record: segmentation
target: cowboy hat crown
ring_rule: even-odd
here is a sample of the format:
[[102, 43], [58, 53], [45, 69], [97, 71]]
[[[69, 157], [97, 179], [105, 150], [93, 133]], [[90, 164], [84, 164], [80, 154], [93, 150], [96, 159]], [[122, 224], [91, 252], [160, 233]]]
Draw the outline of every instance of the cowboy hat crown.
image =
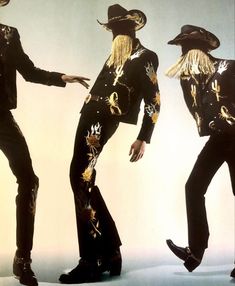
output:
[[145, 15], [142, 11], [136, 9], [130, 10], [129, 11], [120, 5], [119, 4], [115, 4], [108, 7], [108, 22], [106, 23], [102, 23], [98, 21], [99, 23], [100, 24], [104, 26], [107, 30], [112, 30], [113, 27], [121, 23], [127, 22], [131, 23], [130, 28], [136, 31], [141, 29], [146, 23], [147, 19]]
[[174, 39], [168, 42], [168, 44], [177, 45], [182, 45], [187, 41], [193, 40], [194, 41], [199, 41], [203, 42], [207, 45], [209, 49], [213, 50], [219, 47], [220, 43], [219, 39], [212, 33], [201, 27], [196, 26], [192, 25], [185, 25], [181, 27], [181, 33], [177, 35]]

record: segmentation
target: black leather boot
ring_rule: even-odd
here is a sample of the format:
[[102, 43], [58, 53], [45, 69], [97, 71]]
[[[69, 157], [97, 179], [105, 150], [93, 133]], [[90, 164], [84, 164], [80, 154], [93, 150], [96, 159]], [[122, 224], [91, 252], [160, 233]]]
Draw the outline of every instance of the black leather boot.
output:
[[101, 281], [101, 273], [98, 266], [98, 262], [96, 261], [88, 261], [84, 259], [81, 258], [78, 265], [72, 270], [68, 273], [67, 274], [63, 274], [59, 277], [59, 281], [62, 283], [67, 284], [78, 284], [83, 283], [96, 282]]
[[37, 280], [34, 273], [31, 268], [31, 259], [29, 259], [18, 257], [15, 255], [13, 263], [13, 272], [14, 274], [21, 284], [29, 286], [37, 286], [38, 284]]
[[118, 250], [113, 253], [112, 255], [105, 257], [102, 259], [101, 260], [100, 271], [103, 272], [104, 272], [108, 271], [110, 274], [110, 276], [120, 276], [121, 272], [122, 264], [122, 258], [121, 253], [119, 248]]
[[231, 271], [230, 276], [233, 278], [235, 278], [235, 268]]
[[172, 240], [168, 239], [166, 242], [171, 251], [179, 258], [184, 261], [184, 265], [189, 272], [192, 272], [195, 268], [199, 266], [201, 262], [201, 259], [197, 258], [191, 251], [189, 247], [184, 247], [186, 248], [180, 247], [178, 246], [173, 243]]

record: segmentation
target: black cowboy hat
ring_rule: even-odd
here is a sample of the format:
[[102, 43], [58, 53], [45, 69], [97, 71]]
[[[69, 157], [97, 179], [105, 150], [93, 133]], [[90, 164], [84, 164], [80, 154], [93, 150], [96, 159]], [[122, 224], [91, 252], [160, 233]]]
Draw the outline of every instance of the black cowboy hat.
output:
[[190, 25], [185, 25], [181, 27], [181, 33], [177, 35], [174, 39], [168, 42], [168, 44], [177, 45], [181, 45], [185, 42], [187, 41], [187, 42], [191, 40], [196, 41], [204, 42], [208, 47], [211, 50], [218, 48], [220, 46], [220, 42], [218, 38], [215, 35], [201, 27]]
[[11, 0], [0, 0], [0, 6], [4, 6], [8, 4], [10, 1]]
[[130, 29], [132, 29], [136, 31], [141, 29], [142, 28], [143, 28], [147, 21], [146, 15], [141, 11], [136, 9], [130, 10], [129, 11], [124, 8], [120, 5], [119, 4], [115, 4], [113, 5], [108, 7], [108, 22], [106, 23], [102, 23], [97, 20], [100, 24], [104, 26], [107, 30], [112, 30], [114, 26], [116, 26], [121, 23], [130, 23], [129, 28]]

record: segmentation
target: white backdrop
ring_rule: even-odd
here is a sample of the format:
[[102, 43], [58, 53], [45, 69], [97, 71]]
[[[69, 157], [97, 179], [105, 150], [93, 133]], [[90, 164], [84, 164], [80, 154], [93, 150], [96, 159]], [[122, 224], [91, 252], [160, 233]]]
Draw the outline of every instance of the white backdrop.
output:
[[[135, 164], [129, 162], [128, 154], [130, 146], [137, 136], [142, 119], [140, 114], [138, 126], [122, 124], [105, 148], [97, 165], [97, 182], [118, 227], [123, 244], [123, 250], [138, 255], [156, 253], [163, 260], [171, 256], [165, 244], [165, 239], [170, 238], [183, 245], [187, 245], [187, 230], [184, 191], [184, 185], [196, 159], [207, 138], [199, 138], [195, 124], [184, 103], [178, 80], [167, 79], [163, 73], [180, 56], [180, 47], [170, 46], [166, 43], [178, 34], [182, 25], [192, 24], [204, 27], [218, 36], [222, 46], [213, 52], [214, 56], [234, 59], [234, 17], [234, 0], [144, 0], [121, 0], [117, 2], [128, 9], [140, 9], [147, 15], [148, 21], [146, 25], [137, 35], [145, 46], [158, 54], [160, 63], [158, 74], [162, 105], [160, 116], [150, 144], [143, 159]], [[64, 259], [71, 256], [78, 257], [78, 252], [73, 198], [68, 175], [75, 133], [82, 103], [88, 92], [85, 88], [77, 84], [69, 85], [65, 88], [49, 87], [25, 82], [19, 74], [18, 79], [18, 108], [13, 113], [25, 136], [30, 150], [35, 171], [40, 180], [35, 227], [34, 257], [41, 258], [45, 255], [53, 257], [64, 255]], [[107, 19], [107, 8], [115, 1], [105, 0], [36, 0], [12, 0], [8, 6], [0, 9], [0, 22], [18, 27], [24, 49], [38, 67], [67, 73], [89, 76], [92, 85], [110, 50], [112, 36], [97, 23], [96, 18], [105, 23]], [[234, 250], [234, 204], [227, 166], [223, 165], [213, 181], [206, 196], [211, 236], [207, 258], [211, 264], [220, 258], [232, 263]], [[4, 155], [0, 155], [0, 263], [5, 263], [3, 257], [13, 255], [15, 249], [15, 198], [17, 186]]]

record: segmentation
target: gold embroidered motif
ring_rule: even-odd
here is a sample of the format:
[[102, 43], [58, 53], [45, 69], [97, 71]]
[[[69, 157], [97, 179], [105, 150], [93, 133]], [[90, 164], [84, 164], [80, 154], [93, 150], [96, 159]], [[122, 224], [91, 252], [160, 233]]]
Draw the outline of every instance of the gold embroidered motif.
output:
[[93, 230], [91, 230], [90, 234], [92, 235], [94, 239], [98, 236], [97, 235], [101, 236], [101, 233], [98, 228], [99, 228], [99, 221], [95, 222], [91, 221], [91, 224], [93, 228]]
[[113, 115], [121, 115], [122, 113], [122, 112], [119, 106], [118, 101], [118, 96], [117, 92], [113, 92], [108, 99], [107, 97], [106, 100], [106, 101], [110, 107], [110, 110]]
[[154, 69], [153, 64], [149, 62], [148, 64], [147, 62], [147, 66], [145, 66], [147, 76], [150, 78], [151, 82], [155, 85], [157, 84], [157, 75]]
[[91, 179], [93, 171], [93, 167], [92, 169], [89, 165], [82, 174], [82, 178], [85, 182], [89, 182]]
[[138, 50], [134, 53], [134, 54], [130, 56], [130, 60], [132, 60], [136, 58], [140, 57], [141, 54], [147, 50], [143, 48], [142, 48]]
[[101, 231], [99, 229], [100, 224], [98, 219], [96, 217], [96, 209], [95, 211], [89, 203], [83, 210], [81, 215], [84, 221], [89, 222], [90, 226], [91, 230], [90, 228], [89, 234], [93, 237], [94, 240], [99, 234], [99, 236], [101, 235]]
[[143, 18], [144, 17], [141, 17], [138, 13], [134, 13], [131, 15], [126, 15], [125, 18], [132, 21], [135, 21], [138, 26], [141, 27], [145, 24], [145, 22]]
[[196, 111], [195, 113], [195, 118], [199, 133], [201, 132], [201, 126], [202, 120], [198, 113]]
[[35, 215], [36, 211], [36, 202], [38, 190], [39, 184], [38, 186], [37, 182], [32, 190], [30, 195], [31, 195], [29, 207], [29, 212], [34, 215]]
[[159, 107], [161, 103], [160, 100], [160, 93], [158, 92], [157, 91], [155, 97], [153, 101], [155, 105], [159, 105]]
[[156, 105], [150, 104], [145, 106], [145, 110], [150, 118], [152, 119], [152, 123], [155, 124], [157, 121], [159, 114], [156, 109], [155, 106]]
[[197, 93], [196, 86], [192, 84], [191, 85], [191, 95], [193, 99], [193, 105], [191, 106], [197, 106], [197, 102], [196, 99]]
[[86, 137], [87, 145], [91, 147], [92, 148], [98, 148], [100, 147], [99, 138], [96, 134], [93, 135], [92, 133], [88, 138], [88, 136]]
[[218, 69], [218, 73], [221, 74], [225, 71], [227, 70], [228, 66], [228, 65], [227, 61], [224, 61], [220, 62]]
[[226, 120], [226, 122], [230, 125], [231, 125], [235, 124], [235, 117], [232, 116], [229, 112], [228, 108], [226, 106], [222, 106], [221, 109], [221, 113], [219, 113], [219, 117], [224, 120]]
[[101, 133], [101, 129], [102, 127], [99, 122], [96, 124], [91, 126], [91, 131], [88, 131], [88, 135], [86, 137], [86, 142], [90, 152], [88, 153], [87, 154], [89, 162], [88, 166], [87, 166], [82, 174], [82, 179], [87, 182], [89, 182], [91, 179], [94, 167], [97, 161], [98, 155], [99, 155], [99, 151], [98, 148], [100, 148], [100, 141], [99, 143]]
[[217, 102], [218, 101], [219, 102], [221, 97], [220, 94], [220, 84], [219, 86], [217, 81], [216, 79], [213, 83], [212, 81], [212, 90], [215, 94]]
[[154, 113], [153, 113], [152, 117], [151, 117], [153, 125], [154, 123], [155, 125], [158, 119], [159, 114], [160, 113], [156, 112]]
[[114, 81], [113, 85], [114, 87], [117, 83], [119, 78], [124, 74], [123, 69], [123, 65], [119, 66], [118, 66], [115, 71], [116, 76]]

